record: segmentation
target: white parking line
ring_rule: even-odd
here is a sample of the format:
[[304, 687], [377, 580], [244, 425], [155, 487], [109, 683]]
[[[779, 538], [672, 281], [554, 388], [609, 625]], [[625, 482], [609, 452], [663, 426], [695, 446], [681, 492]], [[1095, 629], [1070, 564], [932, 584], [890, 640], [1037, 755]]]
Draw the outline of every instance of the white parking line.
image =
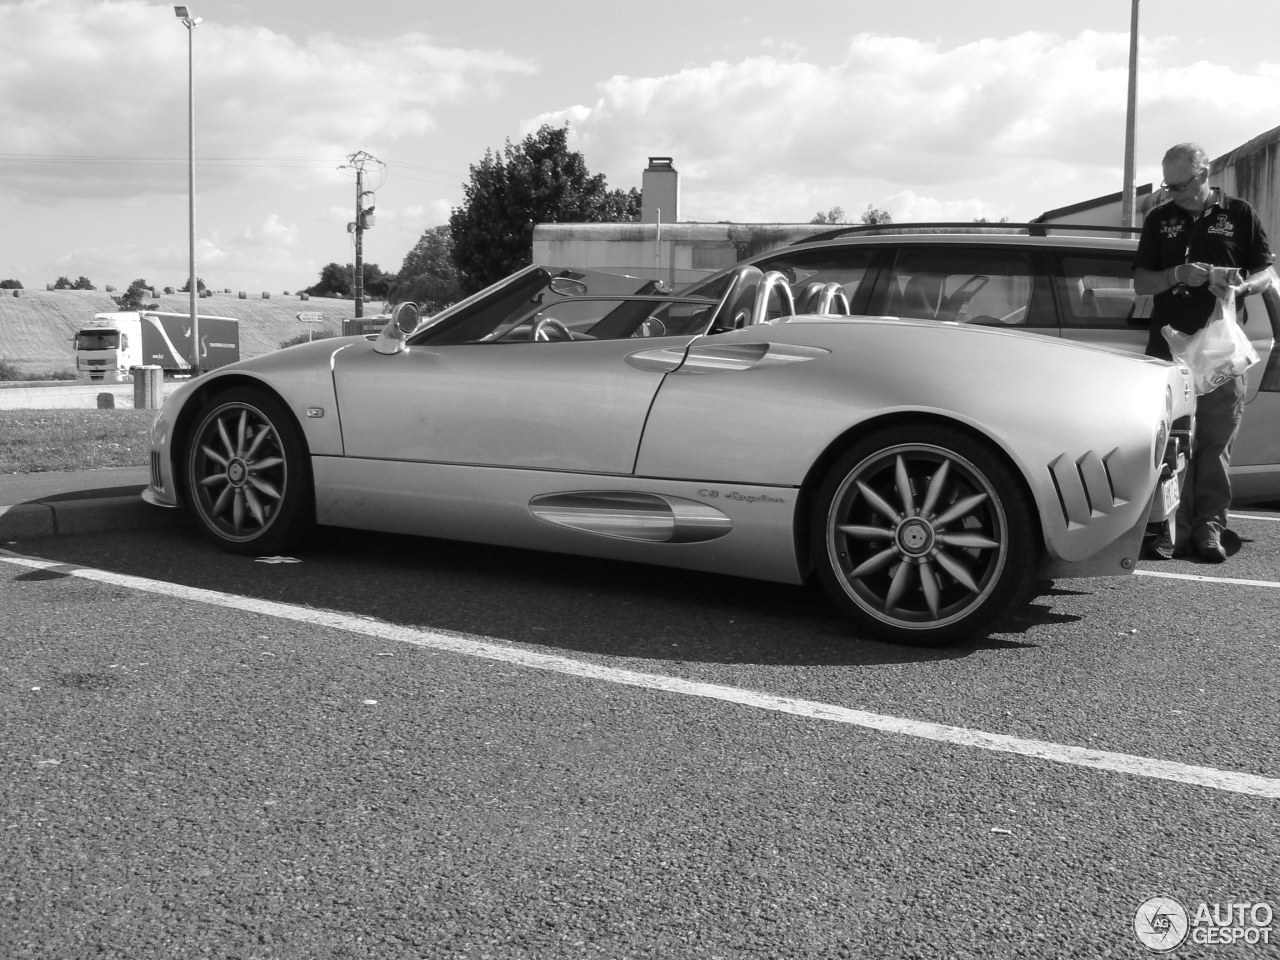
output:
[[1230, 512], [1230, 519], [1234, 520], [1238, 519], [1257, 520], [1263, 521], [1280, 522], [1280, 514], [1266, 515], [1241, 514], [1240, 513]]
[[1280, 582], [1223, 577], [1218, 577], [1170, 572], [1139, 569], [1134, 571], [1135, 575], [1194, 581], [1214, 582], [1257, 587], [1280, 589]]
[[1091, 749], [873, 713], [824, 703], [773, 695], [735, 687], [691, 681], [670, 676], [619, 669], [516, 647], [490, 638], [445, 631], [414, 629], [356, 616], [281, 603], [9, 554], [0, 552], [0, 561], [31, 569], [55, 571], [68, 576], [161, 595], [355, 633], [361, 635], [582, 678], [702, 698], [960, 746], [966, 746], [1093, 769], [1175, 782], [1270, 799], [1280, 799], [1280, 779]]

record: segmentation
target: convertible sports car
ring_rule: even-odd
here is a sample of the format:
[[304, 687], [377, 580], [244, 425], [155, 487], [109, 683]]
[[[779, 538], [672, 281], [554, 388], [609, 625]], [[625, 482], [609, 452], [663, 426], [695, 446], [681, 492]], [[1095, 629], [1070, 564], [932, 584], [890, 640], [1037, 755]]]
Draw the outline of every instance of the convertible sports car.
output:
[[672, 296], [649, 280], [533, 265], [423, 322], [412, 304], [401, 304], [380, 335], [323, 340], [220, 368], [173, 392], [152, 427], [150, 503], [189, 509], [213, 541], [237, 554], [277, 554], [317, 523], [658, 564], [792, 583], [816, 576], [860, 632], [900, 642], [938, 645], [975, 633], [1027, 597], [1038, 579], [1130, 573], [1147, 523], [1172, 511], [1195, 403], [1187, 370], [1172, 364], [991, 328], [851, 317], [836, 284], [793, 292], [782, 275], [743, 265], [702, 296]]

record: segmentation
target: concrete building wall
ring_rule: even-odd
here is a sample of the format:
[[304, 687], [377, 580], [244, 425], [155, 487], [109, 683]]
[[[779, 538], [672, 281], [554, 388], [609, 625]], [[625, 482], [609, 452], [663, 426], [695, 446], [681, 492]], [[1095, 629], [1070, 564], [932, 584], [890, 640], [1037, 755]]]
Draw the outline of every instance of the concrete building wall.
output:
[[[1250, 203], [1259, 215], [1275, 249], [1280, 242], [1280, 126], [1211, 161], [1210, 183], [1223, 189], [1227, 194], [1240, 197]], [[1082, 224], [1119, 225], [1122, 210], [1120, 192], [1044, 213], [1035, 221], [1059, 224]], [[1151, 208], [1165, 201], [1164, 193], [1148, 184], [1137, 188], [1137, 210], [1140, 222]]]
[[1250, 203], [1257, 211], [1271, 241], [1273, 252], [1280, 243], [1280, 127], [1276, 127], [1212, 162], [1211, 179], [1229, 194], [1241, 197]]
[[584, 224], [540, 224], [535, 226], [531, 256], [534, 263], [573, 266], [621, 273], [668, 282], [674, 289], [718, 272], [750, 256], [788, 244], [825, 229], [815, 224], [783, 224], [605, 223]]

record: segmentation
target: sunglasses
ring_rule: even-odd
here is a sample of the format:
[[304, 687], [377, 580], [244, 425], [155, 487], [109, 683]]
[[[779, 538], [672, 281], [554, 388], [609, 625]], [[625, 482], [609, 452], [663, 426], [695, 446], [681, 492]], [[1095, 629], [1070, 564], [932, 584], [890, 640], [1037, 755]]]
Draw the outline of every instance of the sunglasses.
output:
[[1204, 171], [1199, 171], [1190, 178], [1181, 182], [1171, 183], [1167, 181], [1162, 181], [1161, 186], [1164, 191], [1172, 193], [1181, 192], [1194, 183], [1200, 180]]

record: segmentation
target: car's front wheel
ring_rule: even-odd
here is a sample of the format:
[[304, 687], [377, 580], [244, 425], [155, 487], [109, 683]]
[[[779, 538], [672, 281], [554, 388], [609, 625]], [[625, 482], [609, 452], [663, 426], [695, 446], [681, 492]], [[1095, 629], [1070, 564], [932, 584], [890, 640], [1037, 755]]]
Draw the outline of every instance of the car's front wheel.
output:
[[244, 554], [274, 554], [296, 541], [314, 522], [313, 489], [304, 440], [287, 409], [272, 395], [250, 388], [238, 388], [214, 396], [199, 413], [185, 456], [184, 480], [189, 503], [201, 528], [219, 545], [232, 552]]
[[817, 575], [837, 605], [870, 634], [896, 642], [923, 645], [943, 645], [977, 633], [1012, 606], [1028, 597], [1037, 575], [1040, 545], [1039, 530], [1032, 501], [1008, 463], [986, 444], [962, 432], [933, 424], [881, 431], [858, 442], [839, 459], [821, 483], [812, 518], [811, 538]]

